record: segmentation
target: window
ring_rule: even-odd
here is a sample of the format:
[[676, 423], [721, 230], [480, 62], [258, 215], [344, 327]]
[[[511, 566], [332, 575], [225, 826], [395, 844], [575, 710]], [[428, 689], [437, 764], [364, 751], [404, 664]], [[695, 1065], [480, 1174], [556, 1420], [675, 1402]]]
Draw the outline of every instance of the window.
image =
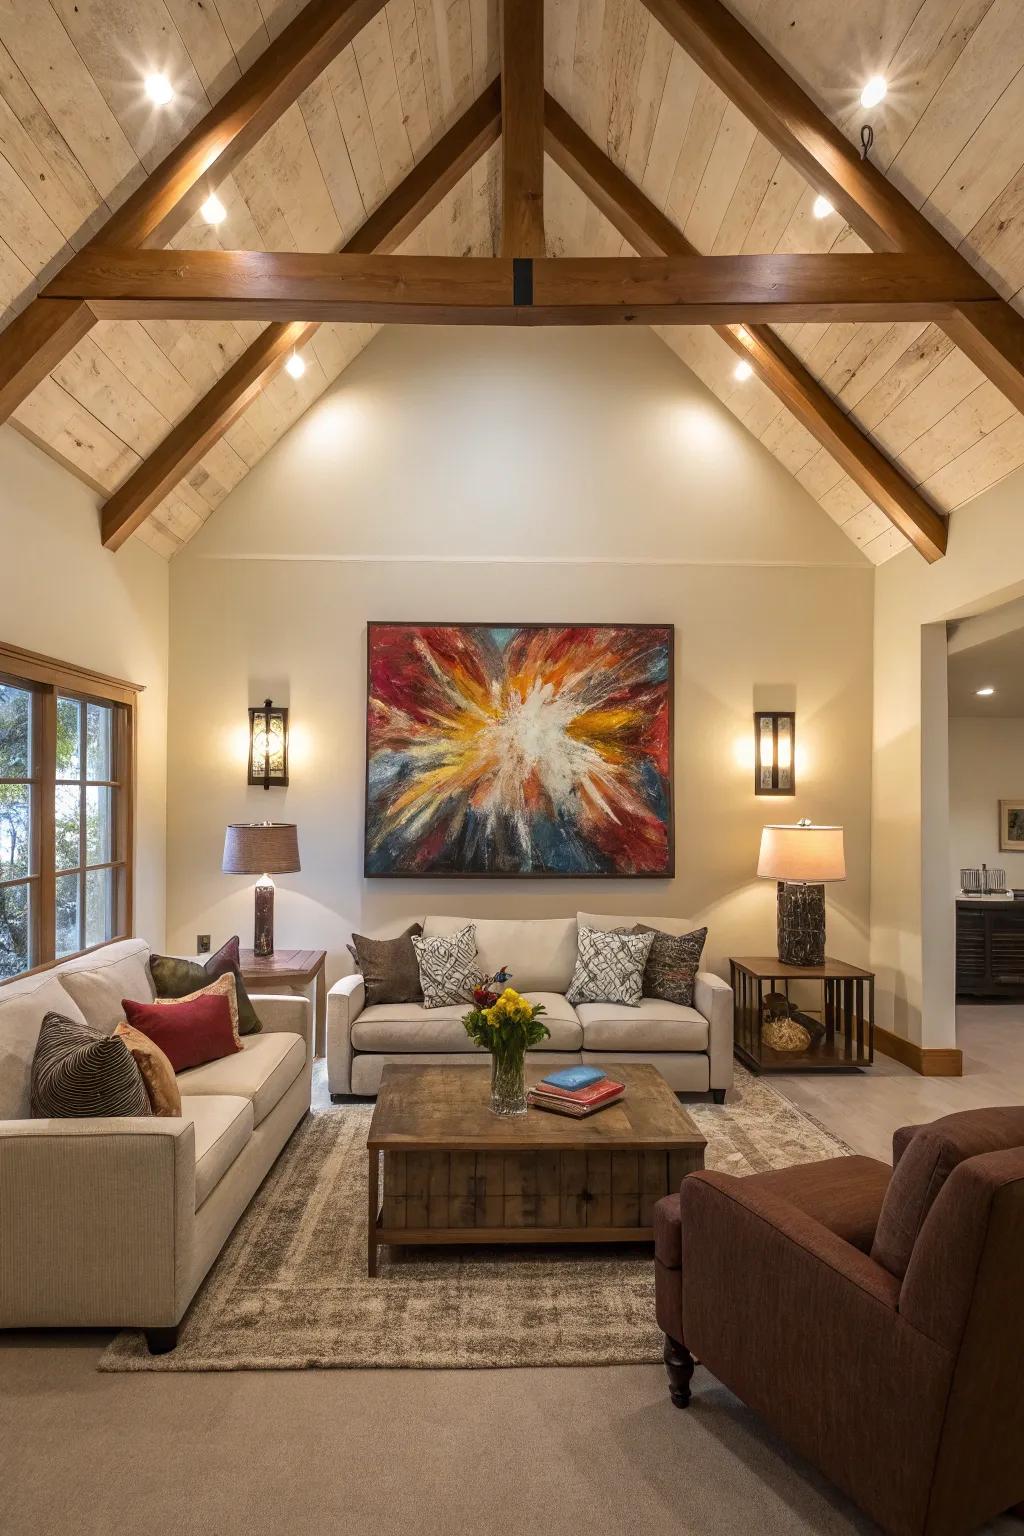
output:
[[0, 645], [0, 982], [129, 934], [132, 926], [133, 745], [137, 688]]

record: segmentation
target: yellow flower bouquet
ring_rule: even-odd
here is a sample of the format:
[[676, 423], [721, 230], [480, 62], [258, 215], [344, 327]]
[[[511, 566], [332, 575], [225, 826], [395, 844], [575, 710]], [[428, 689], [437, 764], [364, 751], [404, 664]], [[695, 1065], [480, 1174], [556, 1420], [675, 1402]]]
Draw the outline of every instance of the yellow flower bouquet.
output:
[[491, 1109], [502, 1115], [523, 1115], [527, 1110], [524, 1063], [526, 1051], [551, 1034], [540, 1018], [545, 1011], [543, 1004], [532, 1004], [507, 984], [499, 994], [489, 988], [492, 981], [502, 984], [508, 977], [503, 969], [493, 978], [487, 978], [474, 993], [474, 1007], [462, 1018], [467, 1034], [474, 1043], [490, 1052], [492, 1059]]

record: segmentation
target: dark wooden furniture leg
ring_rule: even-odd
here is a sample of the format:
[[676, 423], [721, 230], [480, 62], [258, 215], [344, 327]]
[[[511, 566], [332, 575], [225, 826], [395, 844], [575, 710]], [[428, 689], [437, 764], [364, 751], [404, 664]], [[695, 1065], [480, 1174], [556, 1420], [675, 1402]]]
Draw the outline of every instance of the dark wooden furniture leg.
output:
[[377, 1263], [378, 1254], [377, 1229], [379, 1210], [379, 1151], [374, 1147], [368, 1151], [369, 1162], [368, 1195], [367, 1262], [367, 1273], [370, 1278], [375, 1278], [378, 1272]]
[[711, 1095], [714, 1103], [720, 1105], [725, 1104], [726, 1094], [726, 1089], [711, 1089]]
[[669, 1382], [670, 1397], [674, 1405], [679, 1408], [686, 1408], [690, 1401], [690, 1383], [694, 1370], [694, 1360], [685, 1346], [666, 1334], [663, 1355]]
[[326, 976], [325, 959], [322, 959], [316, 973], [314, 996], [314, 1054], [319, 1057], [326, 1055]]
[[148, 1329], [144, 1331], [149, 1354], [160, 1355], [173, 1351], [177, 1345], [178, 1335], [178, 1327], [171, 1327]]

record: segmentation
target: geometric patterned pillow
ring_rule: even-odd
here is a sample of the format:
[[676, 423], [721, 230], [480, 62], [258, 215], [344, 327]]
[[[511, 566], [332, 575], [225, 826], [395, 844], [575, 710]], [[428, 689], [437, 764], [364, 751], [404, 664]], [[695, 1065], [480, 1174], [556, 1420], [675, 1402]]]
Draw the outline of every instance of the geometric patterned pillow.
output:
[[585, 1002], [610, 1002], [638, 1008], [643, 994], [643, 975], [654, 938], [653, 932], [625, 933], [602, 931], [581, 927], [578, 936], [578, 955], [572, 979], [566, 997], [570, 1004]]
[[410, 937], [416, 954], [425, 1008], [433, 1008], [473, 1002], [473, 990], [482, 984], [483, 976], [478, 967], [475, 924], [469, 923], [452, 934], [435, 936], [425, 939], [411, 932]]
[[31, 1115], [40, 1118], [149, 1116], [153, 1113], [143, 1077], [125, 1040], [84, 1022], [74, 1022], [53, 1011], [45, 1015], [33, 1059], [31, 1079]]
[[674, 936], [638, 923], [634, 931], [640, 933], [651, 932], [653, 940], [643, 979], [643, 994], [648, 997], [666, 1001], [683, 1006], [692, 1007], [694, 1003], [694, 978], [697, 973], [708, 930], [704, 927], [682, 936]]

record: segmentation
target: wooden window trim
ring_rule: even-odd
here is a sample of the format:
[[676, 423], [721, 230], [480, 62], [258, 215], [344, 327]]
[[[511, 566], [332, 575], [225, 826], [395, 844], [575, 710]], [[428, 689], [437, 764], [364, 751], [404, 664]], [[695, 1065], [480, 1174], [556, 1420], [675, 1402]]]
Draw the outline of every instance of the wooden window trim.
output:
[[[144, 686], [0, 642], [0, 680], [33, 690], [33, 729], [37, 746], [32, 780], [35, 818], [33, 860], [29, 877], [5, 882], [5, 886], [27, 884], [37, 897], [32, 903], [32, 953], [40, 958], [32, 968], [0, 981], [0, 987], [50, 969], [134, 934], [135, 848], [134, 838], [137, 790], [137, 705]], [[114, 753], [119, 776], [112, 780], [81, 779], [69, 782], [116, 789], [114, 839], [117, 857], [88, 867], [123, 872], [124, 892], [115, 933], [110, 939], [56, 958], [56, 882], [59, 875], [82, 872], [55, 869], [55, 795], [58, 782], [56, 775], [56, 725], [58, 696], [70, 696], [82, 701], [116, 705]]]

